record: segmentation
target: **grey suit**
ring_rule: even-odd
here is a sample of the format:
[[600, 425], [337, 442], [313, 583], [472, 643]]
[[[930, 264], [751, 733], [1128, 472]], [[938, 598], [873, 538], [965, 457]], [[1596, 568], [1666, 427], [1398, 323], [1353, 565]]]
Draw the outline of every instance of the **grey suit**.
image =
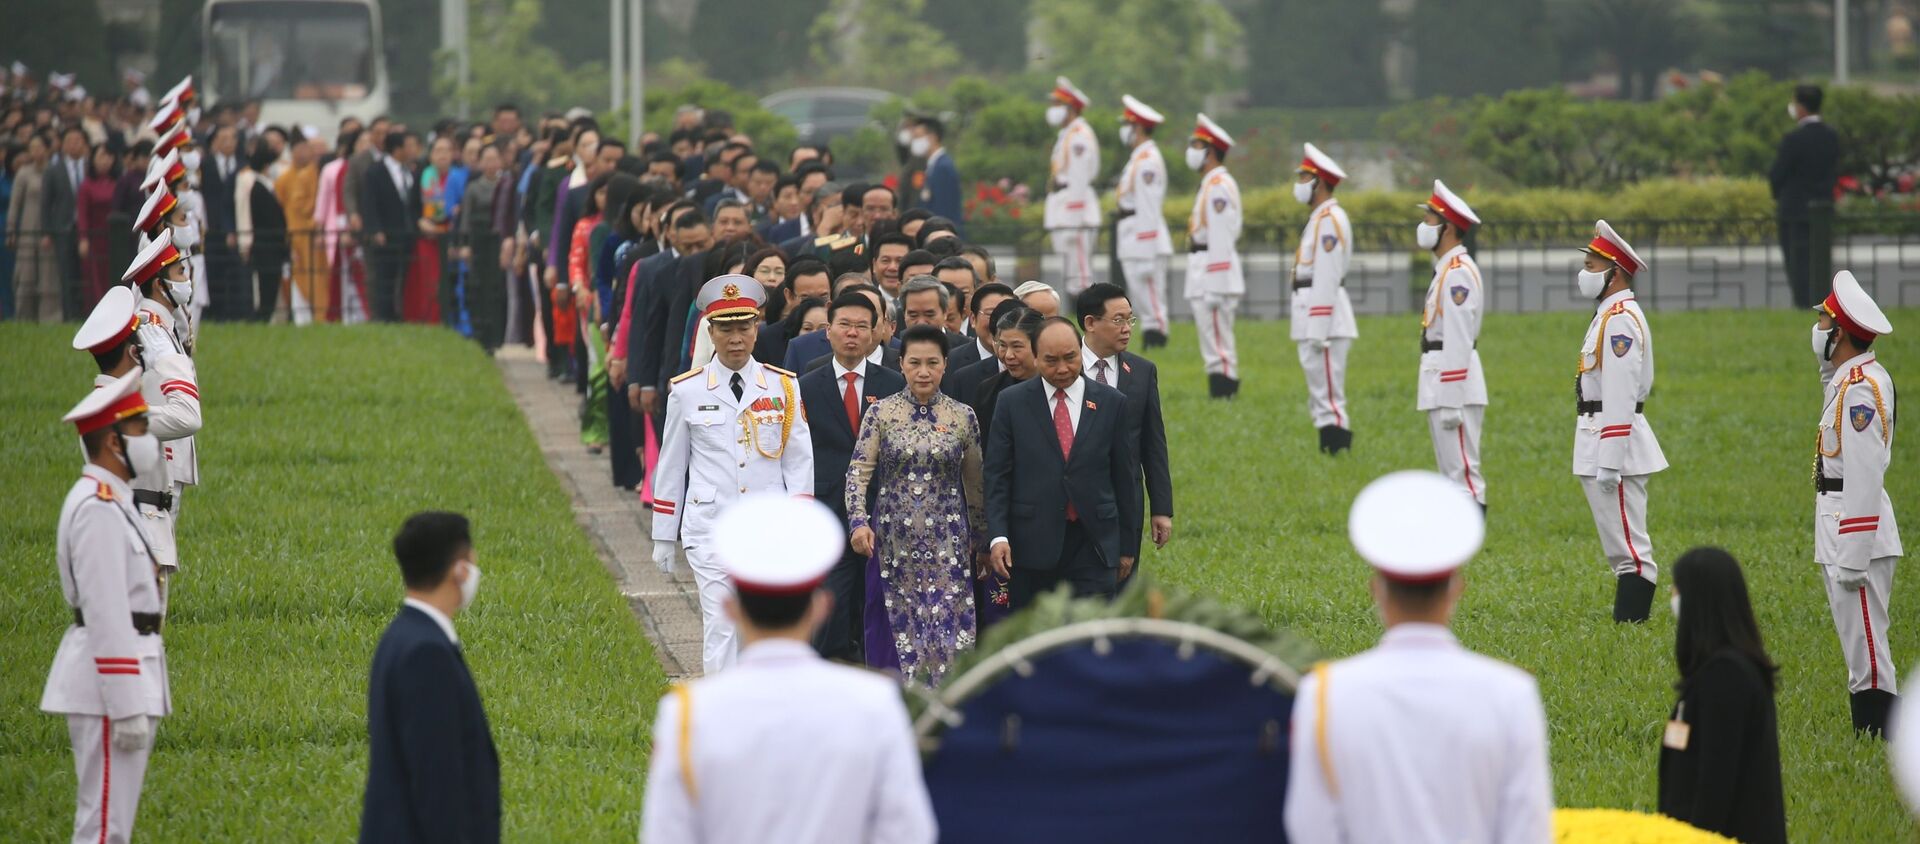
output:
[[62, 314], [65, 321], [77, 321], [86, 317], [81, 300], [79, 259], [77, 249], [78, 194], [81, 183], [73, 178], [74, 164], [79, 164], [80, 176], [84, 179], [85, 161], [72, 162], [62, 155], [55, 154], [49, 161], [42, 191], [42, 224], [52, 239]]

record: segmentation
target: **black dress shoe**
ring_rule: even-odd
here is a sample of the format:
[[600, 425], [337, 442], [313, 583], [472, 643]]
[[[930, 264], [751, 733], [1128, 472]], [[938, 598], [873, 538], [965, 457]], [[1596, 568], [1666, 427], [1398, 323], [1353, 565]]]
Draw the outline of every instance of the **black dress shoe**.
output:
[[1876, 738], [1886, 739], [1890, 713], [1896, 697], [1893, 693], [1878, 689], [1872, 689], [1852, 693], [1850, 702], [1853, 723], [1855, 730]]
[[1168, 346], [1168, 340], [1167, 335], [1163, 332], [1155, 330], [1148, 330], [1143, 332], [1143, 341], [1145, 348], [1150, 349]]
[[1648, 620], [1652, 603], [1656, 590], [1655, 584], [1637, 575], [1628, 574], [1617, 576], [1615, 602], [1613, 612], [1613, 620], [1618, 623], [1641, 623]]

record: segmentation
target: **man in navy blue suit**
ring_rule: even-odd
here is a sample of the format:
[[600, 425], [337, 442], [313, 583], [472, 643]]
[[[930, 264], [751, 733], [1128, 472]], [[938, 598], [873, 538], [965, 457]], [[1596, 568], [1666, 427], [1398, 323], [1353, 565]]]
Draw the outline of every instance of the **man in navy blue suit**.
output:
[[952, 156], [944, 149], [944, 126], [938, 119], [929, 117], [919, 121], [914, 130], [915, 136], [911, 142], [911, 150], [917, 156], [923, 156], [926, 161], [925, 181], [915, 204], [953, 222], [956, 234], [964, 238], [964, 213], [961, 179]]
[[[814, 498], [828, 505], [844, 526], [847, 518], [844, 496], [846, 474], [866, 406], [906, 388], [902, 374], [867, 359], [879, 345], [875, 329], [881, 315], [870, 296], [848, 289], [830, 305], [828, 335], [832, 343], [831, 362], [805, 374], [798, 381], [803, 407], [807, 408], [813, 448]], [[858, 661], [861, 657], [866, 555], [855, 553], [850, 545], [843, 549], [841, 561], [829, 572], [824, 588], [834, 596], [830, 617], [814, 634], [814, 646], [825, 658]]]
[[409, 518], [392, 543], [407, 588], [402, 608], [383, 634], [374, 656], [368, 697], [369, 765], [359, 840], [363, 844], [395, 842], [499, 842], [500, 796], [498, 760], [478, 691], [464, 660], [451, 618], [471, 604], [480, 580], [466, 517], [448, 512], [421, 512]]
[[1130, 574], [1133, 559], [1122, 555], [1122, 537], [1140, 534], [1139, 479], [1126, 434], [1126, 398], [1119, 391], [1083, 377], [1081, 340], [1070, 319], [1047, 317], [1031, 333], [1040, 375], [1006, 389], [995, 406], [983, 463], [991, 569], [1010, 580], [1011, 609], [1018, 611], [1061, 583], [1069, 583], [1075, 596], [1113, 595], [1118, 580]]

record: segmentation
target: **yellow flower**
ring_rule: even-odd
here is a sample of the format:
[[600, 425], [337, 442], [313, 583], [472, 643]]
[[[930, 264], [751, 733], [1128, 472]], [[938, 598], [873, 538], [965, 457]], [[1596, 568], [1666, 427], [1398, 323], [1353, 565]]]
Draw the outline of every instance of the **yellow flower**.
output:
[[1554, 812], [1554, 841], [1558, 844], [1733, 844], [1732, 839], [1698, 829], [1680, 821], [1665, 816], [1612, 809], [1559, 809]]

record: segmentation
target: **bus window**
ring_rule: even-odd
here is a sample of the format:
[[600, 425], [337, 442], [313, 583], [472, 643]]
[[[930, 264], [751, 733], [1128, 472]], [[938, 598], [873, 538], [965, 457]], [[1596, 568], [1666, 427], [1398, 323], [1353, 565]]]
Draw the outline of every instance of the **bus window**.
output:
[[370, 52], [372, 25], [368, 9], [361, 5], [303, 0], [263, 0], [259, 2], [214, 4], [209, 11], [211, 89], [215, 99], [350, 100], [366, 97], [375, 83]]

